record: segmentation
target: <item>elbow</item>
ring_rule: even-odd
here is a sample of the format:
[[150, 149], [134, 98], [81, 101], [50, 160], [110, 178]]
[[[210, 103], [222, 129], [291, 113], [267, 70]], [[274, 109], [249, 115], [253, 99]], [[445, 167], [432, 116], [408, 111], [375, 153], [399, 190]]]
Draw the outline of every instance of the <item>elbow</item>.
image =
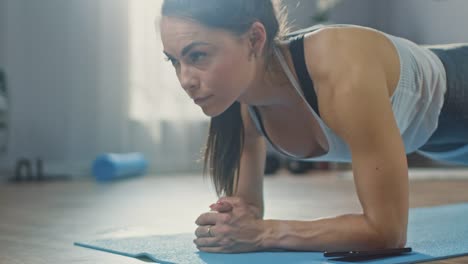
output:
[[401, 248], [405, 246], [407, 241], [406, 233], [406, 229], [405, 231], [400, 231], [390, 232], [387, 234], [383, 235], [380, 239], [382, 244], [384, 248]]
[[375, 246], [379, 245], [377, 246], [380, 248], [401, 248], [405, 246], [407, 242], [407, 232], [406, 227], [396, 227], [390, 228], [387, 226], [386, 228], [382, 228], [379, 232], [374, 232], [375, 236], [374, 237]]
[[391, 223], [387, 222], [379, 225], [373, 224], [369, 221], [368, 221], [371, 237], [370, 241], [371, 247], [376, 249], [395, 248], [401, 248], [405, 246], [407, 242], [407, 225], [405, 221], [398, 223], [400, 221], [395, 221], [395, 223]]

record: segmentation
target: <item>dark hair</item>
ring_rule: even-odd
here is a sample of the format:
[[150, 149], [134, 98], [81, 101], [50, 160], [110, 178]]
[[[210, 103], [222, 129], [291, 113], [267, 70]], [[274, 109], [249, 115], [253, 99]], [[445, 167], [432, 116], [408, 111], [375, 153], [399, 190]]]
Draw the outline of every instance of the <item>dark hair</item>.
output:
[[[284, 9], [280, 9], [281, 1], [269, 0], [164, 0], [162, 7], [162, 15], [190, 19], [208, 27], [227, 30], [237, 35], [241, 35], [247, 32], [253, 23], [258, 21], [264, 25], [267, 35], [265, 56], [268, 58], [277, 37], [283, 35], [286, 28], [286, 18]], [[244, 131], [239, 103], [236, 102], [221, 114], [211, 119], [204, 157], [204, 175], [208, 171], [211, 176], [218, 196], [226, 195], [231, 197], [235, 192], [238, 182], [240, 159], [243, 147]]]

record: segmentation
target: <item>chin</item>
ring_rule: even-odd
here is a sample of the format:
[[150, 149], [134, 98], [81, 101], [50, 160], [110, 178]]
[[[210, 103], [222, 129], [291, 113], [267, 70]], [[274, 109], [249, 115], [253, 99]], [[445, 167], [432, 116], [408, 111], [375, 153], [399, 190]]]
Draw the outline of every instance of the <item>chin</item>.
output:
[[220, 115], [225, 112], [228, 108], [228, 107], [220, 109], [219, 108], [211, 107], [201, 107], [202, 110], [205, 115], [212, 118], [216, 117]]
[[225, 111], [219, 112], [221, 111], [212, 111], [212, 109], [204, 109], [202, 108], [203, 113], [207, 116], [213, 118], [218, 116], [220, 115]]

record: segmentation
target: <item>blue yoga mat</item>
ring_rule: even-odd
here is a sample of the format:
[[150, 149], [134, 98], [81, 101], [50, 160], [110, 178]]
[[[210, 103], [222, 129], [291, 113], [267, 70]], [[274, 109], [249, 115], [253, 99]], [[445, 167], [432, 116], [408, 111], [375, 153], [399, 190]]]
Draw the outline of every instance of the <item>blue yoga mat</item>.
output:
[[[112, 239], [75, 243], [75, 245], [141, 259], [151, 260], [160, 264], [173, 263], [208, 264], [261, 263], [275, 264], [284, 263], [302, 264], [345, 263], [343, 262], [324, 258], [322, 253], [316, 252], [266, 252], [235, 254], [219, 254], [207, 253], [198, 251], [193, 243], [194, 234], [176, 234], [172, 235], [137, 237]], [[398, 264], [403, 263], [415, 263], [459, 256], [468, 255], [468, 203], [443, 206], [411, 209], [409, 218], [408, 239], [407, 247], [413, 247], [413, 252], [406, 255], [368, 261], [362, 261], [358, 263]]]

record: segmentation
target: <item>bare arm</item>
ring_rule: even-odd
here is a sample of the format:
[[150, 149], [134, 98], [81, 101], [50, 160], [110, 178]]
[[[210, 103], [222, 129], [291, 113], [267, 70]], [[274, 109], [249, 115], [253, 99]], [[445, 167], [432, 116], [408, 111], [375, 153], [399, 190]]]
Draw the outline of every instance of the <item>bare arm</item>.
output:
[[239, 174], [239, 179], [237, 191], [234, 195], [244, 199], [247, 203], [252, 204], [259, 209], [262, 217], [264, 213], [263, 184], [263, 180], [266, 154], [266, 146], [264, 138], [257, 130], [252, 120], [251, 119], [246, 106], [242, 104], [241, 111], [244, 127], [244, 147], [241, 156]]
[[[327, 61], [323, 67], [327, 67], [326, 63], [330, 63], [330, 68], [321, 73], [315, 72], [316, 82], [319, 86], [319, 96], [322, 116], [325, 122], [341, 137], [347, 142], [352, 154], [352, 161], [356, 190], [362, 206], [362, 213], [344, 215], [336, 217], [311, 221], [293, 221], [267, 220], [263, 222], [266, 231], [263, 245], [265, 249], [314, 250], [335, 250], [368, 249], [403, 246], [406, 242], [406, 232], [408, 217], [408, 171], [404, 146], [393, 115], [386, 85], [387, 78], [381, 64], [376, 61], [371, 49], [366, 49], [360, 41], [359, 47], [354, 47], [351, 38], [346, 41], [335, 35], [327, 44], [333, 52], [326, 53]], [[347, 47], [343, 47], [336, 43], [348, 43]]]
[[330, 218], [306, 221], [262, 220], [253, 214], [249, 204], [255, 203], [260, 204], [261, 176], [265, 151], [255, 137], [248, 137], [254, 147], [248, 145], [242, 158], [241, 175], [238, 197], [227, 197], [214, 209], [221, 214], [206, 214], [197, 219], [198, 224], [217, 224], [210, 230], [214, 230], [214, 237], [202, 237], [196, 240], [197, 247], [204, 251], [213, 252], [239, 252], [273, 250], [303, 250], [307, 251], [362, 250], [403, 246], [406, 242], [406, 232], [408, 217], [408, 187], [406, 155], [401, 137], [393, 115], [389, 97], [389, 81], [393, 75], [389, 74], [387, 59], [379, 60], [380, 56], [392, 51], [377, 49], [386, 43], [380, 42], [370, 46], [371, 40], [365, 40], [367, 35], [358, 34], [354, 31], [350, 34], [334, 33], [324, 37], [324, 43], [315, 43], [319, 51], [312, 56], [314, 63], [320, 65], [318, 71], [310, 71], [317, 86], [320, 108], [324, 122], [347, 143], [351, 151], [355, 183], [358, 196], [362, 206], [362, 212]]

